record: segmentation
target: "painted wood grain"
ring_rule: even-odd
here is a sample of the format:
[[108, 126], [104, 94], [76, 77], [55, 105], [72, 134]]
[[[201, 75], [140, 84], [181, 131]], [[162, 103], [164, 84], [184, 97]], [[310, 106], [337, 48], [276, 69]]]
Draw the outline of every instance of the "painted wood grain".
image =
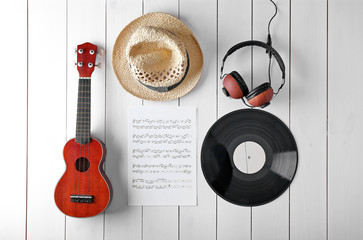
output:
[[[236, 44], [247, 40], [251, 40], [252, 36], [252, 26], [251, 22], [252, 16], [252, 1], [223, 0], [218, 2], [218, 29], [217, 34], [218, 50], [218, 67], [217, 72], [219, 78], [222, 60], [228, 50]], [[218, 197], [217, 200], [217, 239], [251, 239], [251, 208], [234, 205]], [[249, 88], [251, 88], [251, 72], [252, 68], [251, 57], [251, 48], [248, 47], [244, 49], [238, 50], [233, 54], [228, 57], [225, 63], [224, 72], [229, 73], [235, 70], [242, 76]], [[230, 112], [246, 107], [241, 100], [229, 99], [222, 92], [222, 80], [217, 79], [217, 112], [219, 118]]]
[[363, 75], [361, 69], [363, 48], [361, 44], [363, 40], [363, 31], [361, 31], [361, 22], [363, 21], [362, 8], [362, 2], [355, 0], [349, 1], [349, 4], [341, 1], [331, 0], [328, 3], [328, 236], [330, 240], [341, 239], [363, 239], [363, 233], [362, 229], [363, 219], [362, 215], [363, 209], [363, 190], [361, 186], [363, 179], [362, 171], [363, 165], [361, 158], [361, 143], [363, 115], [359, 104], [363, 99], [360, 89], [363, 87], [362, 79]]
[[[78, 0], [68, 2], [67, 23], [67, 64], [68, 68], [67, 75], [67, 140], [75, 137], [77, 105], [78, 75], [74, 63], [76, 56], [73, 49], [85, 42], [90, 42], [98, 46], [98, 51], [105, 48], [105, 1], [92, 1]], [[95, 68], [91, 81], [91, 136], [104, 141], [105, 137], [105, 68]], [[103, 237], [104, 233], [104, 213], [90, 218], [82, 218], [66, 217], [66, 239], [99, 239]], [[104, 59], [98, 54], [96, 57], [96, 63], [104, 64]]]
[[114, 43], [122, 29], [130, 22], [134, 19], [142, 15], [142, 1], [129, 0], [123, 1], [112, 0], [107, 2], [107, 26], [106, 30], [107, 34], [106, 49], [106, 60], [105, 64], [106, 68], [106, 136], [105, 143], [107, 148], [106, 167], [106, 173], [110, 180], [113, 187], [113, 198], [110, 205], [106, 210], [105, 221], [105, 234], [104, 239], [112, 240], [121, 238], [133, 240], [138, 240], [142, 239], [142, 207], [129, 207], [127, 203], [127, 187], [128, 165], [127, 142], [127, 110], [128, 106], [141, 104], [141, 100], [129, 94], [122, 88], [113, 72], [112, 63], [112, 52]]
[[[2, 192], [0, 200], [1, 223], [0, 226], [0, 239], [24, 239], [26, 235], [26, 192], [27, 170], [27, 3], [24, 1], [10, 1], [2, 3], [0, 11], [0, 16], [1, 28], [3, 37], [0, 39], [0, 43], [3, 52], [0, 61], [2, 68], [2, 78], [0, 92], [0, 107], [2, 116], [0, 119], [0, 129], [2, 136], [0, 141], [2, 157], [1, 162], [1, 166], [3, 170], [0, 176], [0, 188]], [[7, 22], [12, 22], [12, 24], [3, 24]]]
[[[169, 240], [178, 239], [179, 233], [179, 206], [171, 206], [167, 207], [159, 206], [143, 206], [143, 239], [148, 240], [157, 239], [164, 240], [162, 239]], [[152, 12], [164, 12], [172, 15], [178, 17], [179, 6], [178, 5], [178, 0], [144, 0], [143, 13], [146, 14]], [[164, 102], [143, 101], [143, 106], [167, 106], [178, 107], [178, 98], [170, 101]]]
[[29, 0], [29, 54], [28, 63], [29, 69], [28, 74], [28, 200], [27, 239], [65, 239], [65, 217], [57, 208], [54, 201], [54, 191], [56, 184], [65, 170], [65, 166], [62, 154], [63, 148], [66, 141], [66, 47], [66, 1], [41, 1]]
[[327, 221], [326, 216], [326, 131], [326, 110], [327, 98], [326, 91], [327, 87], [326, 82], [326, 72], [327, 62], [326, 57], [327, 25], [327, 10], [326, 1], [299, 1], [291, 1], [291, 130], [294, 135], [298, 147], [299, 159], [297, 174], [291, 186], [290, 207], [290, 239], [327, 239], [326, 230]]
[[203, 70], [201, 78], [194, 89], [180, 99], [180, 106], [197, 106], [197, 166], [197, 206], [180, 206], [180, 240], [216, 239], [216, 195], [209, 187], [204, 178], [200, 165], [200, 151], [205, 135], [209, 128], [216, 118], [216, 108], [217, 98], [216, 94], [217, 80], [216, 72], [217, 62], [217, 54], [216, 50], [217, 44], [216, 40], [217, 28], [217, 1], [209, 1], [205, 0], [201, 1], [185, 0], [180, 0], [180, 18], [192, 31], [200, 44], [203, 54]]
[[[252, 208], [252, 239], [272, 239], [281, 240], [289, 238], [289, 189], [277, 199], [267, 204]], [[289, 77], [289, 1], [285, 0], [278, 0], [276, 3], [278, 8], [278, 12], [271, 24], [271, 29], [272, 45], [279, 53], [285, 64], [285, 74]], [[267, 25], [275, 11], [273, 4], [269, 1], [258, 0], [253, 2], [253, 21], [252, 25], [253, 29], [253, 39], [266, 42], [267, 40]], [[289, 79], [286, 79], [285, 85], [275, 99], [272, 100], [270, 105], [263, 110], [273, 113], [289, 127]], [[268, 64], [269, 60], [265, 53], [265, 50], [254, 46], [253, 51], [253, 86], [254, 88], [263, 83], [268, 81]], [[273, 60], [271, 68], [271, 84], [275, 93], [282, 82], [282, 74], [277, 62]]]
[[[288, 79], [282, 91], [265, 110], [274, 114], [290, 126], [298, 145], [299, 163], [297, 174], [289, 192], [267, 205], [252, 208], [235, 206], [216, 196], [206, 183], [201, 172], [198, 155], [198, 207], [127, 207], [127, 108], [132, 105], [185, 106], [198, 106], [198, 149], [200, 149], [205, 133], [217, 119], [234, 110], [244, 108], [242, 101], [227, 99], [221, 91], [221, 81], [217, 79], [222, 59], [228, 48], [239, 42], [251, 39], [266, 40], [267, 22], [274, 10], [270, 2], [261, 0], [248, 1], [226, 0], [209, 1], [173, 0], [133, 0], [73, 1], [65, 0], [51, 1], [29, 0], [29, 58], [26, 57], [26, 1], [4, 1], [1, 10], [2, 31], [17, 30], [0, 40], [5, 52], [2, 62], [3, 79], [12, 79], [15, 71], [19, 76], [16, 81], [2, 81], [0, 104], [4, 117], [0, 121], [1, 131], [8, 141], [4, 144], [11, 154], [3, 157], [2, 166], [6, 169], [16, 168], [17, 172], [7, 171], [0, 175], [1, 188], [17, 199], [0, 198], [1, 214], [0, 239], [128, 239], [132, 240], [155, 239], [361, 239], [363, 193], [360, 186], [362, 165], [359, 152], [362, 116], [358, 107], [343, 100], [340, 96], [347, 96], [352, 101], [359, 103], [363, 99], [358, 90], [362, 87], [360, 70], [363, 34], [361, 28], [363, 3], [357, 0], [343, 1], [336, 0], [306, 1], [277, 0], [279, 11], [271, 26], [273, 44], [285, 61], [286, 68], [291, 70], [291, 86]], [[202, 78], [194, 90], [180, 99], [161, 103], [143, 101], [132, 96], [122, 89], [112, 70], [111, 59], [113, 44], [122, 28], [135, 18], [152, 11], [162, 11], [181, 18], [192, 30], [203, 48], [205, 63]], [[105, 68], [95, 70], [92, 88], [92, 135], [105, 141], [108, 152], [106, 159], [106, 172], [113, 186], [113, 199], [105, 214], [89, 219], [66, 218], [56, 207], [53, 196], [55, 186], [65, 169], [62, 151], [67, 139], [74, 137], [76, 97], [78, 75], [73, 65], [73, 47], [84, 41], [90, 41], [106, 49], [106, 57], [100, 60]], [[250, 88], [267, 81], [267, 64], [260, 49], [248, 48], [234, 54], [227, 60], [225, 71], [237, 70], [244, 78]], [[281, 74], [276, 63], [273, 63], [273, 82], [278, 85]], [[14, 149], [6, 144], [17, 140], [21, 146]], [[28, 191], [26, 187], [26, 160], [28, 156]], [[11, 188], [5, 183], [8, 178], [15, 175]], [[26, 149], [27, 140], [27, 101], [28, 105], [28, 153]], [[27, 80], [26, 63], [29, 69]]]

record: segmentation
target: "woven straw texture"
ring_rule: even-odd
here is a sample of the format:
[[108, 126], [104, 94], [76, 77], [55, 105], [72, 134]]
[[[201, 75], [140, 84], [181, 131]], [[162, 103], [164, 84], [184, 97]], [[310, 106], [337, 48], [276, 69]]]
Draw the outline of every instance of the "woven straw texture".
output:
[[[165, 101], [175, 99], [186, 94], [195, 87], [201, 76], [203, 65], [203, 57], [201, 49], [191, 30], [182, 22], [178, 19], [170, 15], [163, 13], [149, 13], [136, 19], [127, 25], [121, 32], [115, 42], [113, 50], [112, 61], [114, 72], [121, 85], [126, 91], [135, 96], [142, 99], [156, 101]], [[157, 66], [148, 66], [147, 62], [144, 63], [138, 62], [138, 69], [129, 62], [137, 63], [138, 59], [131, 59], [133, 54], [130, 54], [130, 41], [135, 32], [146, 26], [161, 28], [174, 34], [181, 42], [184, 46], [189, 56], [189, 69], [185, 79], [181, 82], [179, 86], [167, 92], [159, 92], [149, 89], [138, 82], [137, 78], [140, 73], [140, 65], [146, 72], [153, 68], [157, 69]], [[167, 81], [161, 81], [147, 82], [148, 85], [161, 86], [167, 86], [178, 81], [178, 76], [169, 82]], [[164, 73], [161, 80], [167, 80], [162, 78], [167, 75], [169, 68], [159, 69], [159, 73]], [[182, 53], [175, 61], [182, 59], [182, 63], [185, 60]], [[183, 74], [183, 67], [179, 66], [179, 74]], [[173, 51], [179, 52], [182, 46], [178, 46]], [[175, 38], [173, 44], [177, 44], [178, 41]], [[138, 78], [145, 82], [145, 78]], [[177, 63], [174, 67], [178, 67]]]
[[187, 58], [186, 50], [183, 43], [173, 34], [163, 29], [148, 26], [146, 27], [142, 27], [135, 31], [127, 45], [126, 54], [128, 61], [135, 75], [143, 84], [155, 87], [169, 87], [179, 82], [185, 75]]

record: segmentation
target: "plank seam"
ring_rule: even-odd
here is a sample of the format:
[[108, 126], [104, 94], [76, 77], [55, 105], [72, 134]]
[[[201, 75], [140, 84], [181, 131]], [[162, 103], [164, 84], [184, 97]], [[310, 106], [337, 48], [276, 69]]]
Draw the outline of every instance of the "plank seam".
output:
[[216, 120], [218, 119], [219, 111], [218, 113], [219, 107], [218, 105], [219, 101], [218, 89], [219, 83], [219, 68], [218, 70], [219, 57], [218, 50], [219, 50], [218, 46], [219, 42], [219, 36], [218, 32], [219, 30], [218, 26], [219, 20], [219, 13], [218, 15], [219, 10], [218, 6], [219, 2], [220, 1], [216, 0], [216, 78], [216, 93], [215, 91], [216, 97]]
[[[177, 232], [178, 230], [177, 235], [178, 240], [180, 240], [180, 234], [181, 236], [180, 227], [180, 204], [177, 208], [178, 216], [177, 230]], [[177, 17], [180, 21], [180, 0], [178, 0], [177, 3]], [[181, 99], [179, 96], [178, 99], [177, 104], [179, 108], [181, 105]], [[196, 178], [197, 180], [197, 175]]]
[[[251, 37], [252, 41], [254, 38], [254, 34], [253, 29], [254, 24], [253, 17], [254, 19], [253, 8], [254, 10], [253, 0], [251, 0]], [[254, 239], [253, 238], [253, 207], [250, 207], [250, 240]], [[251, 89], [253, 89], [253, 46], [251, 46]]]
[[[291, 32], [292, 26], [291, 28], [292, 19], [291, 21], [292, 16], [291, 11], [291, 0], [289, 0], [289, 51], [288, 64], [289, 64], [288, 68], [289, 74], [289, 103], [288, 107], [289, 123], [289, 128], [291, 131], [291, 91], [292, 93], [291, 80]], [[289, 185], [288, 199], [289, 197], [288, 204], [288, 239], [290, 240], [291, 238], [291, 188]]]
[[178, 240], [180, 240], [180, 206], [178, 206]]
[[145, 239], [144, 238], [144, 225], [143, 227], [144, 223], [143, 225], [144, 221], [144, 208], [145, 207], [141, 206], [141, 240]]
[[[141, 206], [141, 240], [145, 239], [144, 238], [144, 206]], [[141, 10], [143, 16], [144, 14], [145, 4], [144, 0], [142, 0], [141, 5], [142, 3]], [[144, 106], [144, 99], [141, 100], [141, 105]]]
[[329, 0], [327, 0], [326, 3], [326, 239], [328, 240], [329, 238], [329, 196], [329, 180], [329, 148], [329, 105], [328, 101], [329, 97], [329, 77], [328, 73], [329, 65], [329, 16]]
[[[219, 48], [219, 26], [218, 28], [219, 20], [219, 2], [220, 1], [216, 0], [216, 93], [215, 91], [216, 97], [216, 120], [218, 120], [219, 111], [219, 99], [218, 95], [219, 77], [218, 64], [219, 56], [218, 52]], [[218, 238], [218, 197], [216, 193], [215, 195], [215, 239], [217, 240]]]
[[[180, 19], [180, 0], [178, 0], [177, 3], [177, 10], [178, 8], [177, 13], [177, 18]], [[178, 106], [181, 106], [180, 103], [181, 102], [181, 98], [179, 96], [178, 99]], [[178, 222], [180, 219], [179, 213], [178, 214], [178, 218], [179, 216], [178, 220], [179, 218]], [[179, 222], [177, 223], [180, 225]], [[180, 206], [177, 207], [180, 208]], [[177, 210], [179, 211], [179, 209]]]
[[26, 35], [27, 39], [26, 40], [26, 61], [27, 59], [26, 67], [27, 77], [26, 81], [27, 87], [26, 85], [27, 90], [26, 105], [27, 112], [26, 113], [26, 149], [25, 161], [26, 161], [25, 165], [26, 174], [25, 172], [26, 177], [25, 194], [26, 194], [25, 199], [25, 240], [27, 240], [28, 230], [28, 178], [28, 143], [29, 139], [28, 135], [29, 123], [28, 118], [29, 120], [29, 67], [29, 1], [27, 0], [26, 13], [27, 14], [26, 21], [26, 25], [27, 31]]
[[[104, 74], [104, 82], [105, 86], [104, 93], [105, 98], [104, 107], [105, 111], [104, 112], [104, 142], [106, 146], [107, 134], [107, 126], [106, 128], [107, 122], [107, 74], [106, 67], [105, 67]], [[104, 12], [105, 17], [104, 18], [105, 24], [104, 46], [104, 51], [106, 51], [107, 47], [107, 33], [108, 35], [107, 28], [107, 0], [104, 0], [105, 7]], [[103, 214], [103, 240], [105, 240], [106, 236], [106, 211], [104, 211]], [[105, 52], [104, 61], [104, 66], [106, 66], [107, 66], [107, 59], [106, 54]], [[105, 173], [106, 171], [106, 160], [103, 165], [104, 171]]]
[[[69, 1], [67, 0], [65, 1], [66, 7], [66, 11], [65, 22], [66, 28], [65, 45], [66, 49], [65, 58], [65, 70], [66, 82], [65, 98], [65, 102], [66, 106], [65, 111], [65, 142], [67, 142], [68, 123], [67, 118], [68, 120], [68, 63], [67, 65], [68, 57], [68, 46], [69, 48], [68, 39], [68, 27], [69, 23], [68, 18], [69, 18], [68, 13]], [[67, 232], [67, 217], [64, 213], [64, 235], [63, 239], [66, 240]]]

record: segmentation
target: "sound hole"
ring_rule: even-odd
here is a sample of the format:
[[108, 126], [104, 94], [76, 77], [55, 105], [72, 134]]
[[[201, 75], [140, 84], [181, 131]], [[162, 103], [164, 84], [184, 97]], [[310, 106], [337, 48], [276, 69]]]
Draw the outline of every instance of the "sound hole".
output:
[[90, 166], [90, 164], [89, 160], [83, 157], [76, 159], [75, 166], [76, 170], [80, 172], [84, 172], [88, 170]]
[[246, 174], [252, 174], [257, 172], [260, 171], [265, 163], [266, 159], [266, 155], [264, 150], [258, 143], [250, 141], [249, 141], [241, 143], [234, 151], [233, 158], [233, 160], [235, 165], [238, 170]]

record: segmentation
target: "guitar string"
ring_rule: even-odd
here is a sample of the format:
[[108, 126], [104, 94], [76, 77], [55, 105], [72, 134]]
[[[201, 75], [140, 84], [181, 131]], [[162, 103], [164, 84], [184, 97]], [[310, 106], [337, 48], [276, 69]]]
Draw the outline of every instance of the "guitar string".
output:
[[[80, 171], [80, 166], [81, 162], [80, 158], [82, 157], [82, 146], [81, 133], [80, 135], [81, 130], [81, 126], [82, 126], [79, 119], [78, 118], [79, 127], [78, 131], [79, 141], [79, 148], [80, 146], [78, 165], [78, 174], [77, 172], [78, 178], [78, 195], [80, 195], [80, 185], [81, 181], [80, 176], [81, 178]], [[80, 104], [81, 99], [80, 99], [82, 95], [82, 81], [80, 78], [79, 82], [79, 86], [78, 103], [78, 111], [81, 111], [81, 102]]]
[[90, 91], [90, 80], [85, 78], [84, 83], [83, 101], [83, 105], [87, 111], [87, 117], [83, 118], [83, 119], [85, 123], [86, 129], [82, 129], [86, 131], [84, 131], [82, 136], [84, 137], [84, 151], [83, 155], [84, 157], [82, 173], [83, 189], [83, 194], [86, 194], [85, 195], [89, 193], [88, 190], [89, 184], [87, 184], [89, 171], [88, 173], [89, 168], [88, 168], [86, 173], [86, 169], [89, 165], [88, 166], [89, 160], [89, 144], [90, 138], [89, 140], [90, 130], [89, 132], [90, 126], [90, 121], [89, 123], [90, 117], [90, 102], [89, 104], [90, 98], [89, 99]]
[[[81, 195], [81, 177], [82, 177], [81, 173], [82, 169], [81, 166], [83, 159], [82, 143], [83, 143], [82, 135], [83, 131], [83, 125], [79, 117], [78, 119], [79, 127], [78, 131], [80, 151], [78, 163], [78, 195]], [[83, 86], [83, 82], [81, 78], [79, 81], [79, 92], [78, 107], [78, 111], [82, 112], [83, 114], [83, 107], [82, 102], [84, 91]]]
[[[90, 109], [91, 111], [90, 104], [90, 94], [91, 90], [90, 79], [88, 79], [87, 82], [87, 99], [84, 100], [87, 102], [87, 108], [88, 112], [87, 123], [88, 128], [87, 129], [87, 145], [86, 143], [87, 149], [87, 155], [86, 159], [89, 161], [85, 161], [85, 164], [88, 168], [86, 172], [84, 172], [85, 176], [85, 191], [87, 195], [89, 194], [88, 187], [89, 189], [89, 184], [87, 184], [89, 177], [89, 171], [90, 163], [89, 155], [90, 131]], [[86, 169], [87, 168], [83, 169], [86, 170]], [[86, 164], [87, 163], [89, 164]]]
[[[86, 194], [86, 179], [85, 175], [86, 175], [85, 171], [86, 167], [86, 164], [88, 157], [86, 154], [87, 150], [88, 133], [89, 125], [89, 121], [88, 123], [89, 118], [87, 116], [86, 120], [86, 124], [87, 128], [86, 133], [84, 137], [84, 157], [82, 174], [83, 184], [83, 194]], [[85, 81], [86, 82], [84, 85], [84, 92], [83, 96], [84, 96], [83, 100], [85, 108], [87, 109], [87, 113], [89, 113], [89, 106], [87, 100], [86, 100], [88, 95], [89, 81], [87, 78]]]
[[[78, 170], [75, 171], [75, 179], [74, 190], [75, 194], [81, 195], [81, 193], [85, 194], [89, 194], [90, 190], [90, 160], [89, 162], [90, 154], [90, 103], [90, 96], [91, 92], [90, 79], [79, 79], [78, 109], [77, 113], [78, 121], [78, 131], [76, 131], [76, 138], [79, 142], [76, 141], [76, 148], [75, 152], [76, 162], [78, 159]], [[85, 172], [86, 168], [88, 168], [86, 174]], [[82, 109], [86, 110], [88, 111], [82, 111]], [[79, 144], [79, 150], [77, 149]], [[82, 121], [85, 119], [87, 121]], [[87, 117], [84, 116], [87, 115]]]
[[[84, 172], [86, 159], [86, 137], [85, 135], [87, 134], [82, 133], [83, 141], [82, 141], [84, 145], [83, 146], [84, 150], [83, 153], [82, 157], [83, 155], [82, 163], [83, 167], [81, 172], [82, 176], [83, 192], [84, 195]], [[87, 110], [88, 110], [86, 102], [86, 97], [85, 99], [87, 88], [86, 80], [84, 80], [83, 87], [83, 91], [82, 95], [83, 95], [82, 99], [82, 103], [83, 107], [87, 108]], [[82, 121], [84, 120], [82, 117]], [[87, 121], [86, 124], [87, 126]]]
[[[78, 192], [79, 196], [81, 193], [81, 167], [82, 149], [82, 138], [81, 134], [82, 130], [82, 122], [81, 124], [80, 119], [78, 119], [79, 123], [79, 133], [80, 149], [80, 154], [78, 164], [78, 173], [79, 177]], [[78, 99], [79, 105], [79, 110], [82, 110], [82, 106], [81, 101], [83, 92], [82, 85], [82, 80], [79, 81], [80, 86], [79, 93], [79, 101]]]
[[[79, 143], [77, 142], [79, 134], [79, 123], [76, 122], [76, 132], [75, 145], [76, 149], [75, 164], [75, 182], [75, 193], [73, 194], [77, 195], [78, 194], [78, 190], [77, 188], [79, 184], [77, 184], [78, 182], [78, 177], [77, 166], [76, 164], [80, 164], [76, 161], [79, 159], [79, 154], [80, 156], [78, 149], [78, 145]], [[79, 106], [80, 108], [79, 103], [80, 85], [80, 81], [79, 79], [78, 86], [79, 84], [78, 88], [77, 105], [77, 117], [79, 112], [80, 111]], [[78, 125], [78, 130], [77, 128]], [[78, 119], [77, 120], [78, 122]]]
[[[90, 154], [90, 142], [86, 145], [88, 145], [88, 159], [89, 165], [88, 163], [87, 178], [88, 182], [87, 183], [87, 194], [90, 195], [90, 171], [91, 167]], [[91, 137], [90, 140], [88, 141], [91, 141]]]
[[[77, 180], [76, 182], [77, 176], [77, 172], [75, 169], [74, 174], [74, 193], [72, 194], [76, 194], [76, 184]], [[77, 157], [77, 144], [75, 140], [76, 147], [75, 148], [74, 163], [76, 163]]]
[[[87, 189], [88, 189], [87, 179], [89, 178], [88, 173], [84, 173], [87, 167], [87, 162], [89, 158], [89, 145], [87, 141], [89, 141], [88, 136], [89, 138], [89, 113], [90, 115], [89, 107], [90, 109], [87, 99], [89, 92], [89, 79], [80, 79], [79, 104], [79, 112], [82, 113], [78, 117], [79, 124], [78, 135], [80, 141], [79, 146], [80, 146], [78, 166], [78, 193], [79, 195], [88, 193]], [[80, 109], [87, 110], [85, 111], [80, 111]], [[87, 115], [87, 117], [84, 116]]]
[[[89, 118], [87, 117], [86, 119], [87, 123], [86, 121], [87, 128], [85, 136], [85, 149], [84, 153], [86, 160], [85, 158], [84, 164], [83, 173], [82, 171], [84, 186], [84, 192], [86, 195], [86, 176], [84, 175], [87, 175], [85, 171], [86, 167], [86, 161], [90, 159], [89, 158], [86, 153], [87, 153], [88, 141], [89, 141], [88, 137], [89, 137]], [[87, 109], [87, 113], [89, 113], [89, 105], [87, 101], [86, 100], [87, 95], [88, 97], [89, 85], [89, 81], [88, 79], [84, 81], [88, 82], [85, 85], [85, 91], [84, 96], [85, 94], [84, 103], [84, 104]]]
[[90, 171], [91, 167], [90, 154], [90, 150], [91, 136], [90, 132], [91, 124], [91, 81], [89, 81], [89, 95], [88, 99], [89, 105], [88, 103], [89, 108], [89, 112], [87, 120], [89, 121], [89, 126], [88, 135], [89, 139], [88, 146], [88, 159], [89, 163], [87, 173], [88, 184], [87, 187], [87, 194], [90, 194]]
[[[81, 173], [82, 177], [83, 191], [83, 195], [84, 193], [84, 175], [85, 165], [86, 159], [85, 161], [86, 155], [85, 156], [86, 148], [86, 134], [82, 133], [84, 148], [83, 156], [82, 161], [83, 159], [82, 163], [83, 167]], [[82, 101], [82, 106], [88, 110], [86, 105], [85, 98], [87, 87], [86, 81], [85, 79], [83, 84]], [[86, 121], [85, 125], [87, 126], [88, 123]], [[82, 120], [84, 120], [83, 117]], [[86, 129], [85, 133], [87, 131]]]

